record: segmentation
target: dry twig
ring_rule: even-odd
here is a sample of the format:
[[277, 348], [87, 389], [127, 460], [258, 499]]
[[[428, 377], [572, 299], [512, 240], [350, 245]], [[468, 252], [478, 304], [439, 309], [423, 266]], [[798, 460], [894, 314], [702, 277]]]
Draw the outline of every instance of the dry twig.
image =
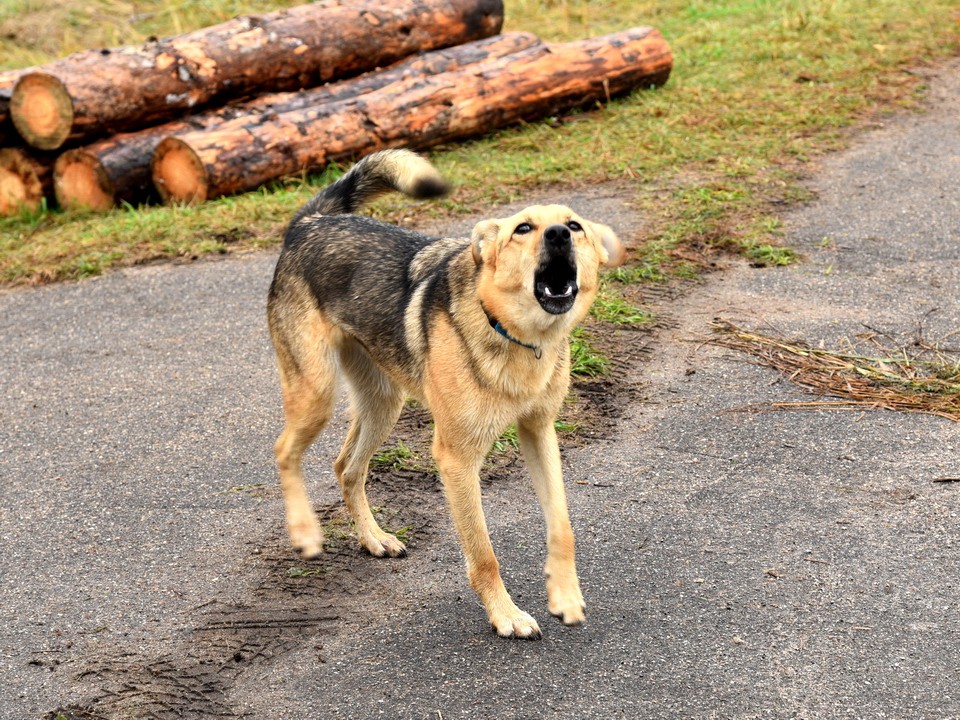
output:
[[[742, 329], [726, 321], [716, 320], [712, 325], [715, 334], [710, 341], [714, 344], [750, 354], [763, 364], [776, 369], [792, 382], [817, 394], [840, 399], [818, 402], [774, 403], [772, 407], [778, 409], [820, 408], [841, 409], [881, 409], [932, 414], [960, 422], [960, 358], [952, 357], [943, 350], [920, 339], [913, 344], [917, 347], [911, 356], [906, 347], [885, 352], [883, 357], [871, 357], [855, 353], [813, 348], [799, 341], [792, 341]], [[870, 339], [882, 349], [874, 336]]]

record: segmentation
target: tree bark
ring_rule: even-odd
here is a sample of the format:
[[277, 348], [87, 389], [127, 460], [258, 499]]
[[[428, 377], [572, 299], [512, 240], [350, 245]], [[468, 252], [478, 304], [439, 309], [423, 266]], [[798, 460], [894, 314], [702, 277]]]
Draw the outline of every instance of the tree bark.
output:
[[10, 119], [9, 111], [10, 101], [13, 89], [19, 79], [28, 70], [11, 70], [0, 72], [0, 146], [23, 144]]
[[384, 69], [370, 72], [357, 77], [301, 91], [262, 95], [250, 101], [232, 105], [131, 133], [123, 133], [62, 154], [57, 160], [54, 173], [57, 200], [62, 207], [107, 210], [122, 202], [137, 203], [149, 200], [155, 191], [150, 172], [150, 163], [155, 149], [164, 138], [176, 134], [211, 128], [237, 118], [275, 114], [342, 100], [374, 91], [394, 82], [446, 72], [543, 44], [531, 33], [509, 33], [441, 50], [435, 50], [399, 62]]
[[13, 91], [9, 111], [18, 130], [27, 142], [42, 149], [56, 149], [67, 143], [149, 126], [228, 98], [245, 96], [263, 89], [286, 90], [308, 87], [384, 65], [419, 51], [459, 44], [498, 33], [503, 19], [502, 0], [324, 0], [260, 16], [245, 16], [194, 32], [140, 46], [79, 52], [22, 76]]
[[400, 81], [361, 96], [249, 122], [242, 117], [206, 131], [188, 133], [164, 140], [155, 151], [152, 168], [154, 182], [166, 201], [195, 202], [249, 190], [276, 178], [318, 168], [331, 160], [364, 154], [386, 147], [422, 148], [479, 134], [516, 123], [541, 118], [570, 108], [588, 106], [639, 87], [662, 85], [668, 78], [672, 64], [671, 49], [657, 30], [642, 27], [582, 41], [537, 48], [435, 76]]
[[14, 215], [23, 210], [37, 210], [41, 206], [44, 197], [52, 197], [53, 183], [53, 158], [30, 153], [20, 148], [1, 148], [0, 153], [0, 216]]

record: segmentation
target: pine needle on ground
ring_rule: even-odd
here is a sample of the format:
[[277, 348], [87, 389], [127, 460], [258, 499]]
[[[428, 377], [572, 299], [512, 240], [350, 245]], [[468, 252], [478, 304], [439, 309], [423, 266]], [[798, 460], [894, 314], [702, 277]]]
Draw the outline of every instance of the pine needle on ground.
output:
[[799, 340], [790, 340], [743, 329], [725, 320], [715, 320], [711, 326], [714, 332], [710, 343], [749, 354], [762, 364], [777, 370], [791, 382], [816, 394], [838, 399], [823, 401], [772, 403], [772, 409], [880, 409], [931, 414], [960, 422], [960, 352], [944, 350], [938, 343], [930, 344], [918, 337], [911, 345], [892, 349], [884, 348], [876, 333], [865, 338], [883, 354], [870, 356], [856, 352], [856, 345], [847, 350], [814, 348]]

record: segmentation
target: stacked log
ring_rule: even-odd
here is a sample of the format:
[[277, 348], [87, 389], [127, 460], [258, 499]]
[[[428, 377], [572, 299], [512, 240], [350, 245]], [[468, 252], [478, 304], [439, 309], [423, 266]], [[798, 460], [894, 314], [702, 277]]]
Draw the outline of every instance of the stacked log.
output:
[[63, 207], [106, 210], [121, 202], [135, 203], [147, 200], [154, 187], [151, 177], [150, 164], [155, 149], [164, 138], [181, 133], [214, 128], [228, 121], [243, 117], [262, 119], [273, 114], [293, 111], [364, 95], [396, 82], [447, 72], [542, 45], [538, 38], [529, 33], [509, 33], [441, 50], [436, 50], [398, 62], [387, 68], [344, 80], [301, 91], [262, 95], [243, 103], [234, 104], [135, 132], [119, 134], [81, 148], [65, 151], [57, 160], [54, 173], [57, 202]]
[[255, 188], [273, 179], [321, 167], [331, 160], [364, 154], [386, 147], [421, 148], [489, 132], [498, 128], [601, 102], [639, 87], [660, 85], [667, 80], [673, 63], [670, 48], [658, 31], [644, 27], [586, 40], [531, 49], [440, 74], [397, 81], [360, 96], [268, 116], [238, 118], [209, 129], [185, 133], [163, 140], [154, 153], [152, 177], [165, 201], [196, 202]]
[[382, 66], [421, 51], [459, 44], [498, 33], [503, 19], [502, 0], [325, 0], [259, 16], [246, 16], [176, 37], [125, 48], [84, 51], [21, 75], [10, 98], [10, 114], [19, 133], [30, 144], [45, 151], [118, 132], [145, 127], [178, 117], [207, 105], [250, 94], [267, 87], [273, 90], [294, 90]]
[[0, 147], [16, 143], [16, 134], [9, 116], [9, 109], [11, 96], [16, 83], [27, 70], [12, 70], [0, 72]]
[[52, 195], [54, 161], [51, 157], [29, 152], [21, 148], [0, 148], [0, 216], [14, 215], [23, 209], [34, 211], [42, 207], [43, 199]]

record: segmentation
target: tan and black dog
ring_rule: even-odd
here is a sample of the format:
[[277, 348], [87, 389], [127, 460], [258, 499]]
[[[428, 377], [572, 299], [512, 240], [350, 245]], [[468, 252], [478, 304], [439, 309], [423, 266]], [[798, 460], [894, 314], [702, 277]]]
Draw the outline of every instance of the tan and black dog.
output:
[[554, 422], [569, 385], [569, 335], [596, 297], [599, 267], [621, 263], [625, 251], [613, 231], [558, 205], [530, 207], [508, 218], [478, 222], [470, 239], [436, 239], [349, 212], [374, 196], [393, 189], [418, 198], [441, 195], [447, 186], [432, 165], [411, 151], [389, 150], [370, 155], [310, 201], [289, 224], [269, 295], [268, 318], [280, 370], [286, 424], [275, 446], [291, 542], [305, 558], [322, 553], [323, 534], [308, 499], [301, 470], [301, 456], [332, 417], [340, 377], [346, 378], [353, 420], [334, 468], [361, 545], [374, 556], [404, 556], [404, 545], [377, 525], [364, 492], [369, 461], [397, 420], [407, 395], [427, 404], [435, 420], [433, 451], [464, 551], [469, 579], [498, 635], [539, 639], [538, 623], [514, 604], [502, 581], [485, 522], [478, 474], [485, 455], [504, 429], [516, 421], [522, 452], [546, 519], [548, 552], [545, 569], [549, 611], [570, 626], [584, 620], [584, 604], [575, 567], [573, 534], [569, 520]]

